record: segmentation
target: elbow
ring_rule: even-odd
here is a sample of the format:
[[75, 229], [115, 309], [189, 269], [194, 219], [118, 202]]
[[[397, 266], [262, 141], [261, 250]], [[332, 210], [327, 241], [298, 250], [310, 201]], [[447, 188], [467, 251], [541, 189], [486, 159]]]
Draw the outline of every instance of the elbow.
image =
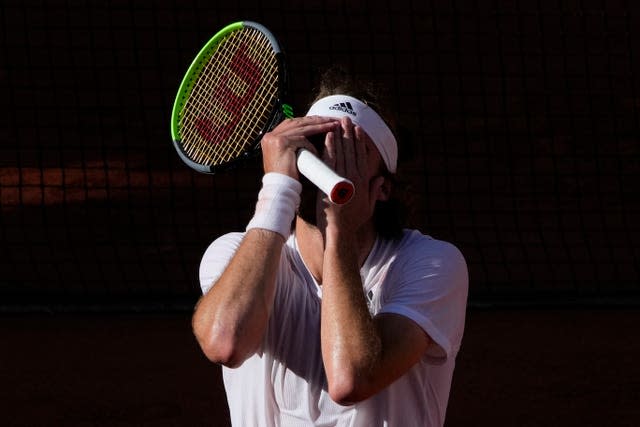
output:
[[197, 325], [195, 321], [192, 328], [197, 341], [203, 353], [211, 362], [231, 368], [235, 368], [241, 365], [247, 357], [241, 350], [238, 342], [232, 333], [226, 333], [219, 331], [214, 327], [204, 328]]
[[332, 400], [340, 405], [346, 406], [355, 404], [370, 397], [373, 393], [367, 392], [368, 388], [362, 381], [358, 381], [358, 376], [350, 373], [341, 373], [333, 376], [333, 378], [328, 378], [328, 391]]
[[344, 406], [352, 405], [358, 402], [354, 395], [354, 391], [352, 387], [344, 382], [340, 382], [339, 384], [329, 384], [329, 394], [332, 400], [338, 404]]
[[214, 363], [222, 365], [229, 368], [237, 368], [243, 363], [246, 358], [239, 352], [234, 344], [213, 338], [206, 338], [204, 339], [197, 339], [200, 347], [207, 359]]

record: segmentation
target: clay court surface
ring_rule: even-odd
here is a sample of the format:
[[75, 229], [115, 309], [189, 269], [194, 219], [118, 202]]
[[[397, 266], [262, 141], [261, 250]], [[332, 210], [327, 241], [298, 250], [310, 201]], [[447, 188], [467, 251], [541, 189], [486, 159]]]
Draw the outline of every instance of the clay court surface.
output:
[[[180, 312], [171, 314], [4, 314], [0, 323], [0, 398], [2, 405], [0, 425], [9, 426], [229, 426], [228, 413], [218, 367], [208, 362], [201, 354], [191, 334], [189, 313]], [[636, 338], [640, 312], [634, 309], [583, 309], [507, 310], [473, 309], [469, 311], [466, 333], [455, 376], [446, 426], [640, 426], [640, 344]]]

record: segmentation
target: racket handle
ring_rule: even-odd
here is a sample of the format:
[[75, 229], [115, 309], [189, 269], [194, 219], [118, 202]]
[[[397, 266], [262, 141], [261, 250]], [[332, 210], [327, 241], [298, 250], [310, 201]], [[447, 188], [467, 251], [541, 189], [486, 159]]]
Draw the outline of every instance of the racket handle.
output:
[[323, 162], [307, 149], [300, 149], [297, 153], [297, 165], [299, 172], [308, 179], [328, 196], [330, 201], [336, 204], [343, 204], [348, 202], [352, 197], [355, 191], [353, 183], [349, 180], [338, 175]]

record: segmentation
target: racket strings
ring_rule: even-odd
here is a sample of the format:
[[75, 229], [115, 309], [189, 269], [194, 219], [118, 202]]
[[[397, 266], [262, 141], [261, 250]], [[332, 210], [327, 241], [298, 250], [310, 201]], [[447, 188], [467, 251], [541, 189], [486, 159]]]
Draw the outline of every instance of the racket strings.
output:
[[[196, 84], [195, 84], [185, 110], [183, 133], [183, 142], [186, 153], [195, 161], [199, 163], [216, 163], [214, 145], [215, 141], [213, 133], [215, 121], [224, 123], [229, 118], [229, 108], [225, 108], [221, 101], [227, 99], [223, 95], [214, 93], [216, 82], [222, 76], [229, 76], [231, 72], [228, 66], [231, 55], [229, 51], [229, 46], [233, 46], [233, 40], [225, 40], [220, 44], [218, 52], [212, 56], [203, 69]], [[233, 146], [228, 146], [231, 150], [219, 154], [232, 154]], [[237, 87], [232, 87], [228, 89], [237, 91]], [[225, 57], [228, 61], [222, 61]], [[225, 160], [224, 156], [221, 161]]]
[[278, 92], [278, 69], [276, 56], [268, 38], [259, 31], [249, 28], [244, 28], [233, 32], [220, 43], [203, 68], [195, 83], [182, 111], [181, 124], [181, 143], [187, 156], [197, 163], [214, 166], [225, 163], [239, 157], [250, 149], [262, 130], [267, 126], [267, 121], [271, 115]]
[[[215, 154], [213, 145], [216, 141], [213, 133], [215, 122], [223, 123], [229, 119], [230, 115], [239, 113], [231, 110], [230, 105], [225, 103], [228, 94], [216, 93], [216, 86], [221, 76], [231, 76], [232, 71], [229, 67], [232, 47], [238, 48], [237, 43], [233, 39], [235, 32], [218, 46], [218, 51], [207, 63], [202, 71], [189, 99], [190, 105], [185, 110], [185, 114], [183, 138], [187, 154], [200, 163], [204, 163], [211, 154]], [[240, 93], [238, 81], [228, 78], [222, 88], [235, 93]], [[232, 156], [233, 150], [228, 150], [227, 154]], [[209, 114], [203, 116], [203, 111]], [[226, 160], [223, 156], [222, 161]]]

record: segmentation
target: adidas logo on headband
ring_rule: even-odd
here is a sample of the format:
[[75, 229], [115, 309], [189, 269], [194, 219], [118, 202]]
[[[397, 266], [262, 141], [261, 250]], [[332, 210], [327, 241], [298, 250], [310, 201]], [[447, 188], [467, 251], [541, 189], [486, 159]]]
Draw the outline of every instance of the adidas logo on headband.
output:
[[350, 102], [346, 101], [348, 102], [345, 102], [337, 103], [329, 107], [329, 110], [334, 110], [341, 111], [354, 116], [357, 116], [357, 114], [354, 110]]
[[318, 100], [311, 106], [307, 113], [307, 116], [319, 116], [339, 118], [350, 116], [354, 125], [360, 126], [368, 135], [378, 150], [389, 172], [396, 173], [398, 151], [397, 142], [392, 132], [381, 117], [370, 107], [356, 98], [342, 94], [326, 96]]

